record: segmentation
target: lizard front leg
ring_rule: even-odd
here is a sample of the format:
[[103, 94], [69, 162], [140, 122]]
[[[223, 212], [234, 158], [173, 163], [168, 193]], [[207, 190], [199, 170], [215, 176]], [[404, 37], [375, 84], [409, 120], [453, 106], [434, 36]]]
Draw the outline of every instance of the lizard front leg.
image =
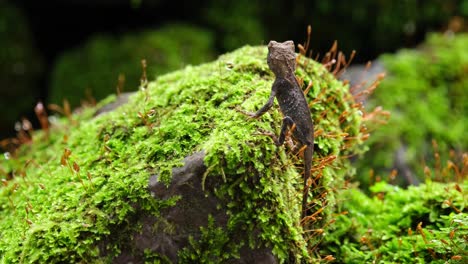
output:
[[245, 111], [241, 109], [236, 108], [237, 111], [251, 118], [258, 118], [260, 117], [268, 111], [273, 105], [276, 92], [273, 88], [266, 104], [260, 108], [257, 112], [254, 113]]

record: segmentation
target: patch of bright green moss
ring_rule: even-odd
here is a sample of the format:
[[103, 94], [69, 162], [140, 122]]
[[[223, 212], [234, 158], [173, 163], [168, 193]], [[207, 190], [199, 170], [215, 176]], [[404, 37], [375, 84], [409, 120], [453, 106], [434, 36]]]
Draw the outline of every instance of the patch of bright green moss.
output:
[[371, 187], [372, 198], [357, 189], [350, 189], [339, 194], [343, 202], [340, 206], [343, 211], [347, 211], [348, 215], [341, 215], [336, 218], [336, 222], [330, 235], [326, 237], [322, 250], [322, 254], [332, 254], [341, 261], [347, 263], [365, 263], [369, 262], [382, 263], [464, 263], [468, 255], [468, 216], [466, 208], [467, 197], [463, 190], [468, 190], [468, 180], [459, 186], [455, 183], [443, 184], [430, 181], [418, 187], [412, 186], [405, 190], [396, 186], [381, 182]]
[[[75, 125], [62, 120], [55, 126], [48, 140], [40, 133], [34, 135], [34, 143], [21, 148], [16, 159], [2, 160], [0, 167], [16, 176], [0, 189], [0, 254], [4, 262], [108, 262], [123, 249], [121, 238], [138, 229], [139, 223], [132, 223], [132, 217], [143, 212], [158, 216], [161, 209], [177, 205], [178, 196], [165, 200], [155, 200], [147, 190], [149, 175], [158, 174], [163, 181], [169, 183], [172, 168], [181, 165], [183, 158], [201, 150], [206, 152], [205, 163], [208, 170], [206, 177], [219, 181], [219, 186], [214, 190], [207, 189], [225, 202], [229, 221], [223, 230], [213, 226], [201, 230], [201, 241], [191, 241], [191, 247], [184, 250], [179, 257], [196, 261], [216, 261], [237, 256], [239, 245], [270, 247], [281, 263], [293, 257], [297, 260], [313, 258], [312, 248], [322, 237], [307, 237], [299, 222], [303, 164], [301, 159], [283, 147], [276, 148], [269, 137], [255, 135], [260, 129], [278, 132], [282, 118], [277, 106], [258, 120], [249, 120], [234, 108], [255, 111], [266, 102], [274, 77], [266, 66], [266, 47], [245, 47], [221, 57], [216, 61], [195, 67], [189, 66], [182, 70], [161, 76], [131, 97], [129, 102], [114, 111], [91, 119], [89, 113], [75, 117]], [[348, 89], [317, 63], [302, 59], [298, 72], [306, 84], [313, 82], [307, 97], [311, 104], [316, 131], [324, 131], [317, 137], [314, 161], [316, 168], [314, 175], [321, 177], [320, 192], [329, 191], [328, 199], [312, 198], [317, 210], [322, 206], [327, 213], [320, 214], [325, 220], [335, 206], [334, 191], [341, 188], [343, 177], [353, 173], [346, 156], [360, 151], [360, 133], [361, 117], [358, 109], [352, 107], [353, 101]], [[237, 245], [231, 245], [237, 230], [250, 234]], [[201, 249], [196, 245], [213, 243], [211, 237], [217, 237], [216, 244], [224, 244]], [[334, 156], [334, 161], [319, 168], [323, 158]], [[144, 255], [153, 260], [159, 256], [146, 250]], [[221, 252], [220, 248], [231, 248], [230, 252]]]

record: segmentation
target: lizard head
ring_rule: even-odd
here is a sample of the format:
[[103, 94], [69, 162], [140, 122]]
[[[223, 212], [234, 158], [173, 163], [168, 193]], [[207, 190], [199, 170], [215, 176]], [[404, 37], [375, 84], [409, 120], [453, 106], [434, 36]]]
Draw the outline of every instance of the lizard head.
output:
[[277, 77], [284, 78], [291, 74], [294, 74], [296, 66], [295, 59], [296, 61], [296, 55], [294, 49], [294, 42], [290, 40], [282, 43], [274, 41], [270, 41], [268, 45], [268, 53], [267, 62], [270, 68]]

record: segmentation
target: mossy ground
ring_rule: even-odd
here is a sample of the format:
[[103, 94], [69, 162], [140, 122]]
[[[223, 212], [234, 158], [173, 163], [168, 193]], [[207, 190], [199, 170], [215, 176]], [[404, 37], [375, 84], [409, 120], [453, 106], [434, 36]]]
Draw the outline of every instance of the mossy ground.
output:
[[[162, 76], [131, 97], [129, 102], [112, 112], [91, 119], [94, 109], [87, 109], [80, 115], [73, 115], [73, 121], [61, 119], [56, 122], [48, 136], [41, 132], [33, 134], [33, 144], [24, 145], [12, 158], [2, 160], [0, 168], [5, 174], [4, 184], [0, 191], [0, 253], [3, 262], [110, 262], [122, 249], [119, 239], [112, 240], [104, 249], [101, 242], [118, 231], [121, 235], [138, 230], [138, 223], [132, 223], [132, 216], [144, 211], [157, 216], [162, 208], [177, 205], [178, 196], [167, 200], [155, 200], [147, 190], [149, 175], [158, 174], [164, 181], [169, 182], [172, 168], [181, 165], [184, 157], [202, 149], [206, 151], [205, 163], [208, 169], [207, 177], [216, 177], [221, 184], [216, 190], [208, 190], [226, 201], [229, 220], [225, 231], [228, 239], [219, 239], [219, 243], [229, 243], [229, 235], [238, 230], [260, 230], [259, 236], [255, 231], [242, 242], [246, 245], [270, 247], [281, 262], [291, 259], [313, 259], [312, 247], [321, 239], [321, 235], [306, 236], [299, 222], [300, 201], [302, 188], [302, 160], [285, 147], [276, 148], [268, 137], [255, 135], [260, 129], [278, 132], [282, 118], [277, 106], [258, 121], [248, 119], [234, 108], [254, 111], [266, 102], [274, 78], [266, 66], [266, 47], [245, 47], [207, 64], [191, 67]], [[341, 188], [343, 176], [353, 173], [346, 156], [361, 151], [361, 115], [346, 87], [322, 66], [302, 57], [298, 73], [306, 85], [312, 83], [308, 96], [316, 125], [316, 153], [314, 157], [314, 175], [321, 178], [320, 197], [310, 201], [316, 210], [325, 209], [315, 217], [325, 221], [335, 205], [332, 193]], [[195, 249], [187, 248], [181, 257], [188, 260], [203, 261], [217, 261], [236, 256], [235, 246], [231, 252], [221, 252], [213, 245], [213, 252], [200, 252]], [[220, 230], [213, 227], [216, 237], [221, 238]], [[213, 237], [204, 229], [202, 238]], [[154, 254], [147, 252], [154, 260]], [[14, 177], [6, 181], [8, 175]]]
[[338, 215], [336, 223], [332, 228], [331, 235], [326, 237], [325, 241], [322, 245], [323, 254], [331, 254], [341, 261], [348, 263], [365, 263], [369, 262], [382, 263], [464, 263], [468, 255], [468, 215], [466, 211], [467, 196], [465, 191], [468, 187], [468, 180], [461, 183], [441, 183], [429, 181], [420, 186], [412, 186], [407, 189], [381, 182], [371, 187], [372, 194], [371, 198], [358, 189], [352, 188], [340, 193], [341, 202], [340, 209], [348, 213], [344, 215]]

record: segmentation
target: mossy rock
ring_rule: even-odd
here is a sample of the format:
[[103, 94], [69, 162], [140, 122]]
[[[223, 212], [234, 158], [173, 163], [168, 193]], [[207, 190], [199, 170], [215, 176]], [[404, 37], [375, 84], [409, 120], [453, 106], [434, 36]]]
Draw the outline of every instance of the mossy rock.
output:
[[[277, 262], [313, 261], [318, 256], [314, 253], [323, 234], [309, 231], [322, 226], [326, 233], [330, 226], [330, 217], [336, 205], [335, 193], [344, 186], [344, 179], [354, 173], [347, 157], [362, 152], [362, 117], [347, 87], [326, 70], [322, 65], [301, 57], [297, 73], [304, 81], [304, 86], [312, 84], [307, 94], [315, 124], [316, 136], [313, 174], [316, 180], [309, 199], [314, 214], [308, 222], [315, 226], [301, 225], [299, 221], [302, 193], [302, 158], [285, 147], [276, 147], [269, 138], [258, 134], [259, 130], [279, 131], [282, 118], [277, 106], [258, 120], [249, 120], [235, 108], [253, 111], [262, 106], [267, 100], [274, 78], [266, 63], [267, 47], [245, 47], [220, 57], [216, 61], [195, 67], [189, 66], [182, 70], [161, 76], [130, 97], [128, 102], [113, 111], [93, 117], [96, 108], [85, 108], [81, 114], [72, 116], [72, 120], [60, 119], [55, 123], [48, 136], [41, 132], [33, 134], [33, 143], [22, 147], [12, 158], [0, 162], [0, 171], [15, 178], [6, 180], [0, 190], [0, 253], [3, 262], [82, 262], [109, 263], [118, 260], [140, 262], [147, 261], [168, 262], [171, 258], [158, 249], [135, 247], [135, 234], [150, 234], [161, 227], [168, 233], [178, 234], [169, 218], [163, 218], [172, 208], [196, 206], [182, 195], [162, 197], [157, 189], [171, 190], [176, 172], [174, 168], [183, 166], [184, 158], [203, 151], [205, 171], [198, 183], [188, 186], [219, 202], [214, 208], [226, 217], [221, 221], [214, 215], [205, 215], [205, 224], [184, 240], [187, 246], [175, 254], [181, 263], [218, 263], [242, 259], [246, 250], [264, 250]], [[176, 219], [190, 220], [193, 215], [183, 215]], [[116, 98], [109, 97], [106, 103]]]
[[0, 137], [6, 136], [6, 131], [13, 131], [14, 122], [18, 120], [24, 115], [32, 110], [34, 106], [34, 101], [39, 94], [37, 84], [40, 75], [42, 71], [42, 59], [33, 44], [33, 38], [23, 13], [15, 7], [1, 0], [0, 5], [0, 42], [2, 46], [0, 52]]
[[112, 93], [116, 93], [120, 74], [125, 77], [124, 87], [120, 87], [125, 91], [135, 91], [139, 86], [139, 82], [143, 72], [141, 60], [146, 58], [147, 66], [147, 75], [150, 79], [165, 73], [182, 68], [190, 64], [197, 64], [208, 61], [213, 58], [214, 44], [212, 34], [205, 30], [196, 27], [179, 24], [165, 26], [157, 30], [128, 34], [117, 37], [105, 35], [96, 36], [87, 41], [83, 46], [64, 53], [57, 59], [52, 73], [49, 98], [50, 102], [62, 105], [63, 98], [67, 100], [75, 107], [80, 105], [81, 100], [89, 100], [87, 90], [95, 99], [100, 100]]
[[[461, 153], [466, 152], [468, 148], [468, 139], [466, 135], [466, 124], [468, 124], [468, 77], [467, 73], [468, 65], [468, 34], [449, 35], [431, 34], [419, 49], [411, 50], [402, 50], [395, 54], [389, 54], [382, 56], [379, 60], [387, 71], [387, 75], [369, 101], [370, 105], [380, 105], [392, 113], [388, 124], [375, 131], [369, 141], [370, 150], [359, 163], [358, 167], [361, 172], [372, 170], [381, 177], [387, 177], [392, 169], [396, 169], [400, 178], [406, 177], [407, 181], [415, 183], [422, 182], [424, 178], [423, 167], [420, 162], [424, 160], [429, 165], [438, 163], [437, 159], [450, 156], [454, 161], [461, 158]], [[369, 177], [363, 173], [363, 182]], [[439, 154], [439, 158], [433, 158]]]

